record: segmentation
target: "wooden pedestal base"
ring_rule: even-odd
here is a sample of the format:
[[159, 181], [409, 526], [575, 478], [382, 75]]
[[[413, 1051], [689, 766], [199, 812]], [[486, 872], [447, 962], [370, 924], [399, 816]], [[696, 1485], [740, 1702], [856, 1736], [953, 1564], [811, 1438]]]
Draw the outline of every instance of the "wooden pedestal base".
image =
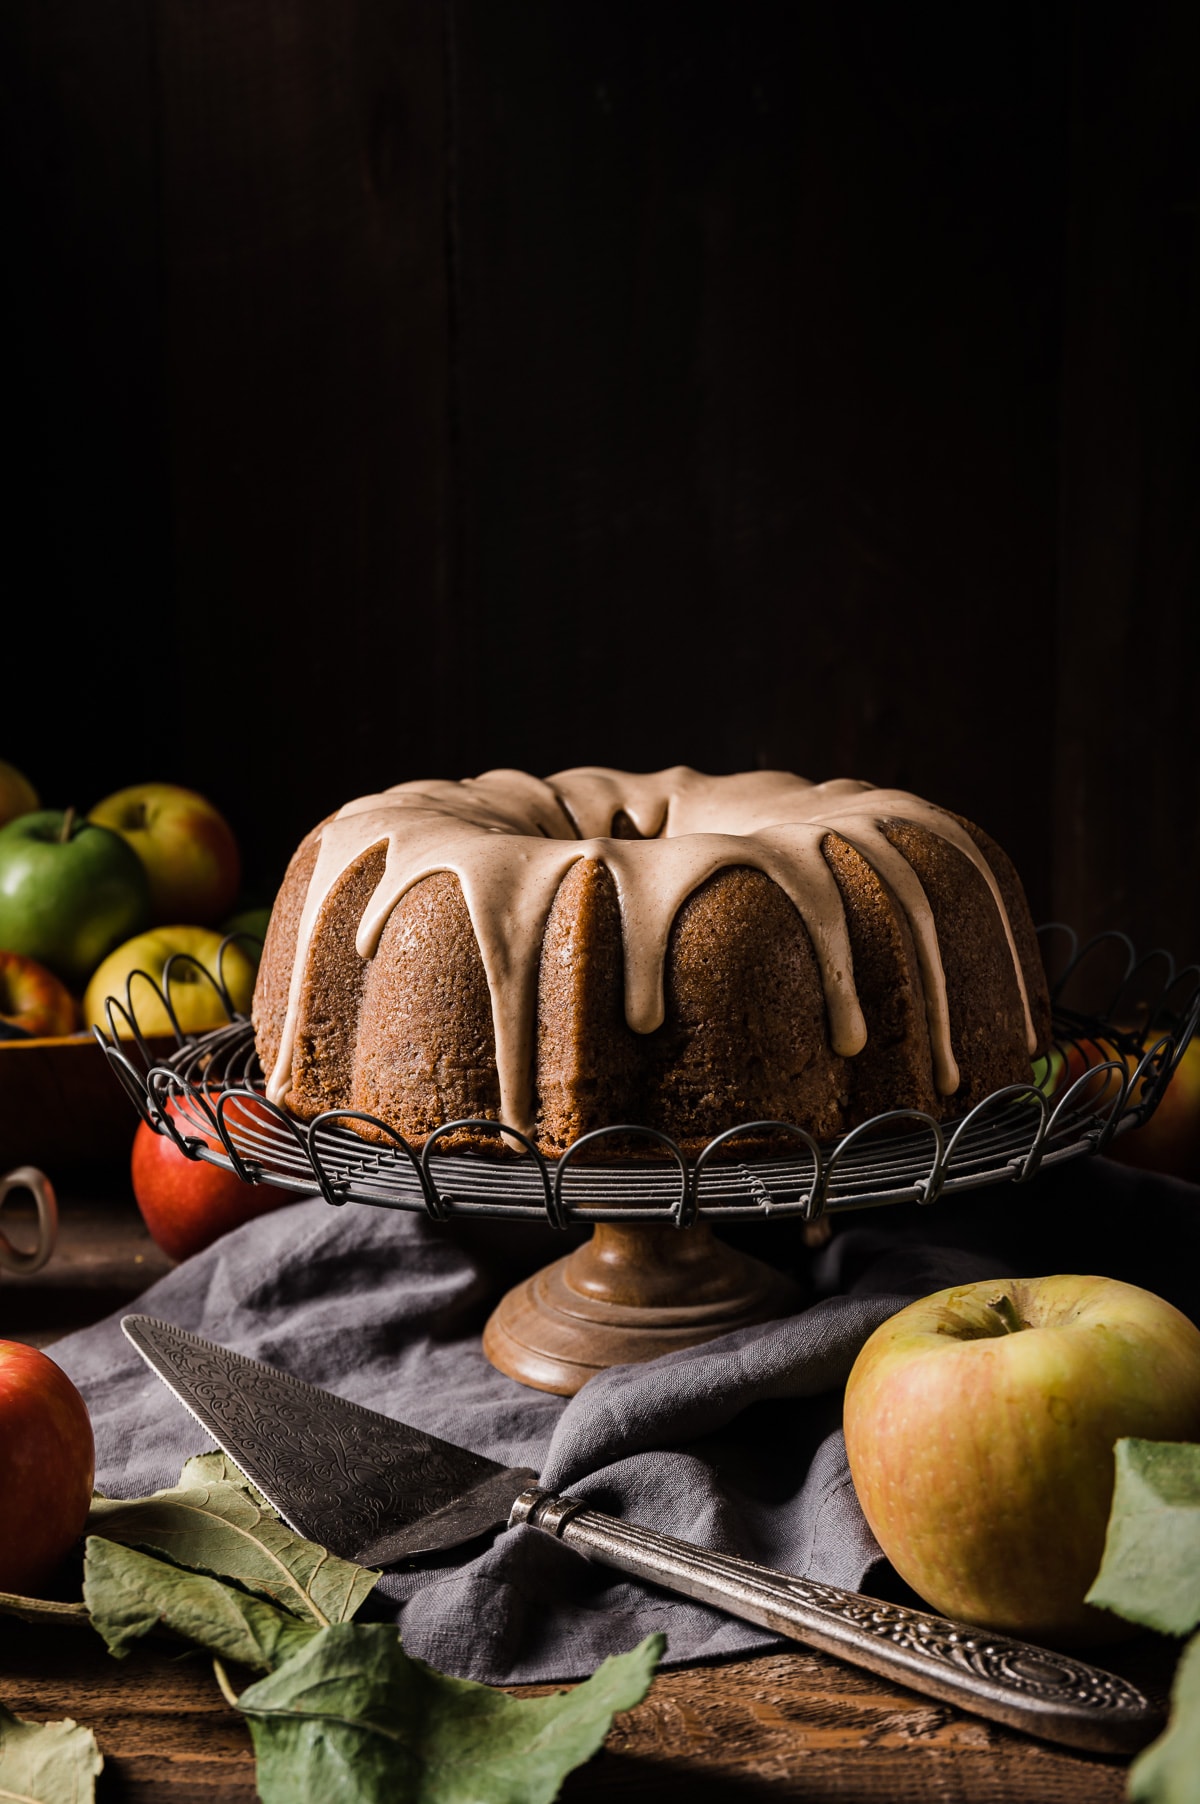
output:
[[798, 1303], [795, 1288], [784, 1275], [718, 1241], [703, 1222], [683, 1231], [663, 1224], [598, 1224], [590, 1241], [508, 1292], [489, 1319], [483, 1338], [484, 1353], [495, 1367], [530, 1387], [570, 1396], [599, 1371], [613, 1365], [640, 1362], [789, 1312]]

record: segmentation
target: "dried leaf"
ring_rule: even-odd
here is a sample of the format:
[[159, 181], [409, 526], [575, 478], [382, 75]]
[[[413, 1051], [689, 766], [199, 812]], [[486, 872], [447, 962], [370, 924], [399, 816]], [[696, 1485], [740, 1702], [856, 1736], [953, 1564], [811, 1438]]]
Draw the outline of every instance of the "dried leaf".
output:
[[20, 1804], [94, 1804], [96, 1777], [103, 1768], [103, 1760], [91, 1731], [68, 1719], [56, 1722], [36, 1723], [19, 1719], [0, 1704], [0, 1799], [20, 1800]]
[[223, 1455], [205, 1455], [186, 1463], [177, 1486], [134, 1501], [96, 1500], [87, 1525], [88, 1533], [163, 1556], [176, 1565], [230, 1580], [260, 1598], [322, 1628], [352, 1618], [380, 1575], [336, 1556], [289, 1530], [239, 1473], [235, 1483], [222, 1475], [227, 1465]]
[[1116, 1443], [1116, 1483], [1101, 1568], [1085, 1600], [1139, 1624], [1173, 1635], [1186, 1635], [1200, 1623], [1200, 1445], [1125, 1438]]
[[235, 1463], [221, 1449], [190, 1457], [180, 1474], [179, 1489], [219, 1482], [229, 1482], [246, 1491], [266, 1513], [278, 1516], [277, 1512]]
[[9, 1616], [40, 1625], [76, 1627], [87, 1627], [89, 1620], [84, 1602], [67, 1602], [26, 1597], [15, 1594], [0, 1593], [0, 1615]]
[[269, 1670], [292, 1655], [319, 1630], [315, 1625], [219, 1579], [186, 1569], [131, 1548], [93, 1536], [88, 1538], [85, 1554], [84, 1597], [93, 1625], [115, 1657], [123, 1657], [134, 1641], [157, 1629], [167, 1629], [225, 1658], [259, 1670]]
[[1139, 1755], [1129, 1771], [1127, 1797], [1136, 1804], [1200, 1804], [1200, 1635], [1189, 1641], [1178, 1663], [1172, 1689], [1170, 1718], [1165, 1732]]
[[629, 1653], [605, 1661], [592, 1678], [570, 1691], [528, 1700], [445, 1676], [405, 1655], [394, 1627], [351, 1624], [328, 1628], [265, 1679], [250, 1686], [237, 1701], [249, 1719], [257, 1756], [257, 1783], [262, 1804], [292, 1804], [299, 1797], [321, 1798], [323, 1804], [393, 1804], [396, 1799], [426, 1804], [550, 1804], [566, 1775], [600, 1749], [616, 1712], [631, 1708], [645, 1696], [666, 1641], [654, 1634]]

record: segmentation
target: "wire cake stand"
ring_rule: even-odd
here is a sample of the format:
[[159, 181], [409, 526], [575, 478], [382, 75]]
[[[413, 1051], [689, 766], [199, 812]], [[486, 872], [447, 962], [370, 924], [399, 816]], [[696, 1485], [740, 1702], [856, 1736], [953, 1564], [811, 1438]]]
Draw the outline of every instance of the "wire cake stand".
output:
[[[535, 1387], [570, 1395], [597, 1371], [692, 1344], [789, 1311], [797, 1299], [790, 1279], [714, 1238], [711, 1224], [798, 1218], [815, 1241], [838, 1213], [908, 1202], [918, 1204], [1000, 1183], [1025, 1183], [1043, 1169], [1102, 1151], [1152, 1115], [1200, 1018], [1200, 966], [1179, 969], [1161, 948], [1139, 957], [1127, 936], [1110, 931], [1080, 945], [1071, 928], [1057, 922], [1038, 930], [1052, 996], [1054, 1044], [1025, 1082], [996, 1090], [959, 1119], [940, 1122], [918, 1109], [890, 1109], [825, 1145], [791, 1122], [745, 1122], [729, 1126], [690, 1161], [668, 1134], [639, 1124], [615, 1124], [583, 1137], [557, 1160], [546, 1159], [524, 1135], [495, 1120], [445, 1122], [418, 1149], [373, 1115], [333, 1109], [304, 1124], [267, 1101], [250, 1022], [234, 1012], [221, 972], [186, 971], [213, 984], [229, 1018], [226, 1025], [195, 1036], [180, 1031], [171, 996], [172, 976], [195, 961], [176, 954], [159, 984], [142, 971], [129, 978], [124, 999], [108, 998], [108, 1028], [95, 1035], [140, 1115], [188, 1156], [228, 1169], [244, 1179], [326, 1199], [424, 1213], [434, 1221], [479, 1218], [593, 1226], [593, 1238], [507, 1293], [485, 1329], [484, 1350], [500, 1369]], [[137, 1007], [152, 996], [175, 1026], [174, 1039], [149, 1041], [138, 1027]], [[444, 1142], [466, 1127], [495, 1137], [497, 1157], [448, 1150]], [[620, 1144], [621, 1158], [589, 1163], [606, 1141]], [[378, 1136], [367, 1142], [349, 1124], [367, 1124]], [[790, 1143], [788, 1152], [760, 1150], [768, 1132], [773, 1146]], [[644, 1158], [629, 1150], [635, 1137], [646, 1144]]]

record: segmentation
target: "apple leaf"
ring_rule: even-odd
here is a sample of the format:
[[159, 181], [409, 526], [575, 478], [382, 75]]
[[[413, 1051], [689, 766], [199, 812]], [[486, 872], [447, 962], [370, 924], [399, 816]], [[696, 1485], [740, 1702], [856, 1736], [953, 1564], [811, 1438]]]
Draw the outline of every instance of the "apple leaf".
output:
[[1195, 1636], [1186, 1646], [1177, 1666], [1172, 1688], [1170, 1720], [1164, 1733], [1138, 1756], [1128, 1774], [1127, 1797], [1136, 1804], [1200, 1804], [1200, 1636]]
[[1102, 1564], [1085, 1601], [1168, 1635], [1186, 1635], [1200, 1623], [1200, 1445], [1124, 1438], [1115, 1443], [1116, 1480]]
[[267, 1670], [287, 1659], [320, 1630], [317, 1626], [218, 1578], [181, 1568], [130, 1547], [89, 1535], [85, 1550], [84, 1595], [93, 1625], [115, 1657], [123, 1657], [133, 1642], [157, 1629], [166, 1629], [222, 1657], [258, 1670]]
[[442, 1675], [405, 1654], [394, 1627], [344, 1623], [320, 1633], [275, 1672], [250, 1686], [237, 1701], [249, 1720], [257, 1757], [257, 1785], [262, 1804], [292, 1804], [297, 1797], [319, 1797], [331, 1804], [393, 1804], [397, 1797], [423, 1804], [551, 1804], [567, 1774], [600, 1749], [616, 1712], [631, 1708], [646, 1695], [666, 1640], [653, 1634], [631, 1652], [606, 1660], [591, 1678], [571, 1691], [528, 1700]]
[[228, 1482], [247, 1492], [257, 1503], [264, 1513], [274, 1516], [279, 1514], [234, 1462], [221, 1449], [190, 1457], [182, 1469], [178, 1483], [179, 1489], [219, 1482]]
[[0, 1799], [19, 1799], [21, 1804], [94, 1804], [95, 1780], [104, 1764], [91, 1731], [68, 1718], [57, 1722], [37, 1723], [20, 1719], [0, 1704]]
[[176, 1565], [230, 1580], [257, 1597], [321, 1628], [353, 1617], [380, 1575], [336, 1556], [289, 1530], [239, 1473], [235, 1483], [223, 1474], [230, 1469], [224, 1455], [206, 1455], [186, 1463], [177, 1486], [131, 1502], [97, 1499], [86, 1524], [89, 1534], [161, 1555]]

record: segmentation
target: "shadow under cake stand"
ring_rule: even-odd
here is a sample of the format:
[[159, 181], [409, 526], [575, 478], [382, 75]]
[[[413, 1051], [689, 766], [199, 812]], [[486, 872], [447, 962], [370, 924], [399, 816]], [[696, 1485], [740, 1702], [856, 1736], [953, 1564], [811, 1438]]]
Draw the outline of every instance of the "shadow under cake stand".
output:
[[[956, 1122], [941, 1123], [919, 1110], [889, 1110], [823, 1147], [794, 1124], [757, 1122], [731, 1127], [691, 1162], [665, 1133], [625, 1124], [586, 1135], [556, 1162], [545, 1160], [525, 1137], [491, 1120], [446, 1123], [417, 1151], [372, 1115], [335, 1109], [305, 1125], [265, 1101], [251, 1025], [226, 1002], [229, 1024], [194, 1037], [179, 1032], [169, 1053], [139, 1034], [130, 978], [125, 1004], [109, 999], [109, 1032], [95, 1035], [138, 1112], [186, 1154], [301, 1195], [318, 1188], [327, 1201], [424, 1212], [435, 1221], [547, 1222], [556, 1229], [591, 1226], [592, 1238], [508, 1291], [485, 1326], [483, 1348], [493, 1365], [526, 1385], [568, 1395], [610, 1365], [638, 1362], [788, 1313], [800, 1300], [790, 1278], [717, 1238], [714, 1226], [798, 1218], [811, 1241], [837, 1213], [906, 1202], [933, 1203], [939, 1196], [1029, 1179], [1042, 1169], [1103, 1150], [1153, 1113], [1200, 1017], [1200, 969], [1177, 970], [1163, 950], [1138, 958], [1126, 935], [1100, 934], [1079, 948], [1070, 929], [1057, 924], [1040, 930], [1043, 942], [1066, 935], [1068, 952], [1052, 985], [1055, 1049], [1031, 1081], [995, 1091]], [[503, 1138], [524, 1150], [490, 1157], [454, 1151], [444, 1143], [466, 1128]], [[653, 1158], [624, 1156], [590, 1164], [599, 1142], [615, 1134], [626, 1152], [636, 1134], [653, 1142]], [[1076, 993], [1096, 994], [1095, 971], [1116, 960], [1099, 1005], [1076, 1006]], [[366, 1141], [352, 1124], [369, 1124], [375, 1138]]]

